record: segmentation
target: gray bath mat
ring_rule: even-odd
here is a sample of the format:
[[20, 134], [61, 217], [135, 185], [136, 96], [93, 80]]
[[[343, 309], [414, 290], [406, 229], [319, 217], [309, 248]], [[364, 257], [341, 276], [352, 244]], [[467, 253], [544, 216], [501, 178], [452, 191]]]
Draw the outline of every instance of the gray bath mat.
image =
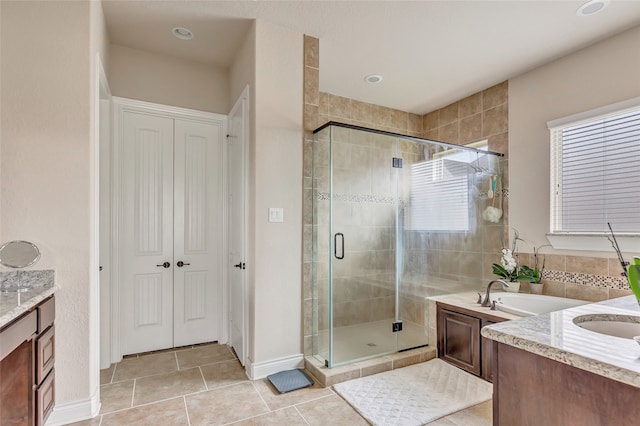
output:
[[284, 393], [310, 386], [314, 384], [312, 379], [300, 369], [296, 369], [292, 370], [284, 371], [267, 376], [267, 378], [280, 393]]
[[455, 412], [489, 400], [492, 396], [492, 384], [450, 365], [438, 358], [427, 362], [345, 382], [334, 385], [334, 389], [367, 420], [374, 425], [392, 425], [413, 426], [422, 425]]

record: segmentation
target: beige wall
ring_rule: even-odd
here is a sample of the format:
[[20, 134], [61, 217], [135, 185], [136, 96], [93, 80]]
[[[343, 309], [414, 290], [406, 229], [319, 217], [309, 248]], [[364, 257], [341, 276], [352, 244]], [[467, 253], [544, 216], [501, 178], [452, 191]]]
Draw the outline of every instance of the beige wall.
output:
[[227, 114], [231, 106], [229, 99], [229, 75], [227, 70], [205, 64], [139, 50], [117, 45], [111, 45], [109, 71], [109, 82], [112, 95], [162, 104], [222, 114]]
[[[545, 235], [549, 229], [550, 190], [549, 185], [549, 134], [546, 123], [552, 120], [640, 96], [640, 26], [543, 66], [510, 80], [509, 102], [510, 160], [510, 223], [529, 244], [521, 245], [521, 252], [532, 252], [532, 246], [548, 244]], [[604, 252], [557, 250], [545, 248], [547, 271], [550, 275], [546, 281], [544, 293], [594, 301], [629, 294], [628, 286], [620, 276], [621, 269], [613, 251]]]
[[[537, 246], [548, 243], [545, 235], [549, 230], [549, 208], [550, 203], [549, 184], [549, 134], [546, 123], [551, 120], [640, 96], [640, 26], [636, 28], [567, 56], [510, 80], [509, 92], [510, 172], [511, 225], [520, 231], [524, 239]], [[554, 252], [558, 254], [584, 256], [614, 256], [613, 252], [600, 254], [591, 252]]]
[[[100, 115], [99, 104], [100, 94], [99, 67], [102, 66], [106, 74], [109, 64], [109, 40], [102, 8], [100, 2], [90, 2], [90, 80], [90, 130], [91, 134], [90, 151], [90, 168], [91, 172], [90, 185], [90, 258], [89, 315], [90, 333], [89, 338], [90, 360], [89, 370], [90, 388], [90, 396], [99, 395], [100, 383], [100, 346], [101, 342], [100, 327], [100, 298], [99, 219], [99, 205], [100, 193], [99, 182], [100, 124], [99, 119]], [[105, 116], [104, 110], [101, 116]], [[104, 283], [107, 287], [110, 283]]]
[[[229, 97], [230, 103], [229, 110], [232, 108], [246, 86], [254, 87], [256, 78], [255, 72], [256, 66], [255, 60], [256, 38], [256, 25], [254, 20], [242, 43], [240, 48], [237, 52], [229, 71]], [[250, 90], [251, 99], [250, 102], [252, 108], [254, 108], [254, 90]], [[252, 113], [251, 116], [253, 119], [256, 115]]]
[[[302, 190], [303, 80], [303, 38], [301, 34], [261, 21], [256, 21], [255, 146], [252, 150], [255, 174], [252, 180], [254, 205], [254, 244], [252, 266], [254, 316], [252, 324], [254, 344], [250, 355], [252, 362], [257, 363], [302, 354], [301, 312]], [[269, 207], [284, 207], [284, 223], [271, 223], [267, 221]]]
[[106, 36], [100, 10], [90, 2], [4, 2], [0, 3], [2, 11], [1, 33], [2, 47], [1, 83], [2, 127], [0, 177], [3, 189], [0, 207], [2, 214], [0, 240], [25, 239], [35, 242], [42, 250], [42, 258], [36, 267], [56, 269], [56, 283], [62, 288], [56, 294], [56, 401], [58, 405], [78, 401], [86, 402], [97, 393], [97, 352], [95, 283], [90, 272], [94, 254], [93, 189], [92, 128], [95, 124], [92, 118], [93, 76], [94, 54], [104, 45]]

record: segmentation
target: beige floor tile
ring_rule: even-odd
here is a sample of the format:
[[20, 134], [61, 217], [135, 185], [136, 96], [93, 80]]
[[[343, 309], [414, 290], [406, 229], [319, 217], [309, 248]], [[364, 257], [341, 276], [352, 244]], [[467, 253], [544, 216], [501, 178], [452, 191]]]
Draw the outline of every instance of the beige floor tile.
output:
[[212, 344], [211, 345], [199, 346], [191, 349], [181, 350], [176, 352], [180, 369], [184, 369], [199, 366], [235, 359], [234, 355], [226, 345]]
[[271, 410], [275, 410], [313, 400], [332, 395], [333, 391], [328, 388], [323, 388], [317, 382], [312, 386], [281, 394], [275, 388], [267, 379], [254, 381], [254, 385]]
[[449, 420], [458, 426], [492, 426], [492, 401], [487, 401], [487, 402], [479, 404], [464, 410], [451, 414], [445, 418]]
[[330, 424], [333, 425], [347, 425], [352, 426], [370, 424], [362, 418], [350, 405], [337, 395], [331, 396], [297, 405], [296, 407], [308, 423], [309, 425], [313, 426], [317, 425], [322, 426]]
[[185, 397], [191, 425], [220, 425], [253, 417], [269, 412], [267, 407], [251, 383], [241, 383], [239, 384], [191, 395]]
[[237, 359], [235, 360], [225, 361], [200, 367], [206, 383], [207, 387], [209, 390], [214, 388], [242, 382], [249, 380], [244, 369]]
[[232, 424], [235, 426], [271, 426], [269, 425], [280, 426], [284, 425], [291, 426], [307, 426], [306, 422], [295, 407], [289, 407], [287, 408], [265, 414], [238, 422]]
[[198, 367], [186, 370], [183, 370], [136, 379], [133, 403], [134, 406], [176, 397], [206, 390], [205, 383], [199, 368]]
[[102, 385], [111, 383], [112, 378], [114, 369], [115, 369], [116, 364], [111, 364], [108, 368], [100, 370], [100, 384]]
[[458, 425], [447, 418], [449, 417], [444, 417], [429, 423], [427, 423], [427, 425], [432, 426], [456, 426]]
[[101, 426], [117, 425], [118, 426], [126, 425], [173, 426], [188, 425], [189, 423], [183, 397], [146, 405], [103, 415], [102, 418]]
[[178, 370], [175, 356], [175, 352], [165, 352], [163, 353], [151, 354], [142, 356], [138, 358], [127, 358], [116, 365], [113, 382], [123, 381], [158, 374], [165, 373]]
[[67, 426], [99, 426], [101, 421], [101, 416], [99, 415], [89, 420], [87, 420], [78, 422], [67, 424]]
[[101, 407], [100, 413], [102, 414], [127, 408], [131, 408], [134, 384], [134, 380], [102, 385], [100, 389]]

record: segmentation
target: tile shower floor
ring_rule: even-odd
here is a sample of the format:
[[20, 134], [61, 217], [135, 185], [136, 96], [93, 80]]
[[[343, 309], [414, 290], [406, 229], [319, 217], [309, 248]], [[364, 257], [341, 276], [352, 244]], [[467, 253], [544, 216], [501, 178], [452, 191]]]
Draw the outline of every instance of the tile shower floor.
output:
[[[400, 334], [391, 331], [392, 318], [387, 320], [374, 321], [355, 325], [338, 327], [334, 328], [333, 365], [353, 360], [370, 357], [375, 355], [395, 352], [400, 348], [412, 348], [425, 345], [429, 342], [425, 327], [408, 321], [403, 321], [403, 330]], [[318, 332], [319, 352], [318, 356], [328, 359], [329, 334], [328, 330]]]
[[[73, 424], [82, 425], [271, 425], [368, 425], [360, 415], [330, 388], [323, 388], [317, 383], [311, 387], [280, 395], [266, 379], [251, 381], [246, 377], [244, 370], [233, 353], [226, 345], [210, 344], [126, 358], [101, 372], [101, 410], [99, 415], [93, 419]], [[434, 426], [488, 426], [492, 424], [491, 401], [475, 406], [430, 423]]]

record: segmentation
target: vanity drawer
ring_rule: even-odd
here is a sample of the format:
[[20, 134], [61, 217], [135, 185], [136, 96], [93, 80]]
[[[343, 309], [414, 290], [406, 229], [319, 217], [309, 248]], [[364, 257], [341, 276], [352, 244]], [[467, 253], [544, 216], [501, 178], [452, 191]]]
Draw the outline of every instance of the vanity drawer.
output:
[[36, 425], [39, 426], [44, 425], [54, 407], [55, 399], [55, 372], [53, 369], [36, 391]]
[[41, 333], [53, 324], [55, 316], [55, 300], [53, 296], [50, 299], [44, 302], [37, 307], [38, 315], [38, 333]]
[[55, 327], [51, 326], [44, 334], [40, 335], [36, 342], [36, 384], [40, 384], [51, 370], [53, 370], [55, 358]]
[[30, 340], [36, 332], [37, 320], [37, 316], [35, 311], [32, 311], [0, 332], [0, 361], [8, 355], [16, 348], [26, 341]]

